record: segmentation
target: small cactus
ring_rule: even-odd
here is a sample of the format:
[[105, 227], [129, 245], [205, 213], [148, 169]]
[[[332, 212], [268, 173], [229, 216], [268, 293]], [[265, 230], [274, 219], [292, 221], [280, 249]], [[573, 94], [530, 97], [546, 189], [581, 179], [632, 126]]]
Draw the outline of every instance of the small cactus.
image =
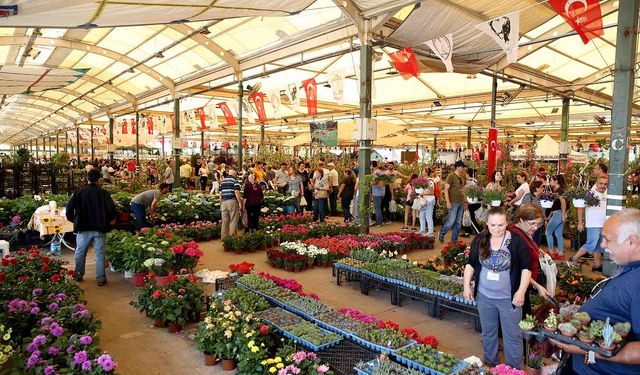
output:
[[613, 327], [610, 323], [610, 321], [608, 317], [605, 322], [603, 329], [602, 327], [602, 332], [603, 342], [605, 347], [610, 347], [613, 345], [615, 338], [615, 332]]
[[629, 333], [631, 328], [630, 323], [626, 322], [622, 323], [622, 322], [614, 325], [614, 330], [621, 335], [625, 335]]

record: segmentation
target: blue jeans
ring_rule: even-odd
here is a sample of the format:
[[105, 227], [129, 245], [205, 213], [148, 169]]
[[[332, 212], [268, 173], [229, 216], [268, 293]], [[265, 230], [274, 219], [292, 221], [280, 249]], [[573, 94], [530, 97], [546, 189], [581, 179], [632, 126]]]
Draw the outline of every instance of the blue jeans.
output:
[[319, 221], [324, 223], [327, 212], [327, 199], [321, 198], [323, 199], [314, 199], [313, 208], [313, 220], [315, 221], [319, 220]]
[[563, 232], [562, 210], [557, 210], [552, 212], [550, 221], [548, 222], [545, 234], [547, 240], [548, 250], [552, 252], [554, 248], [554, 234], [556, 243], [557, 241], [558, 253], [563, 254], [564, 249]]
[[142, 229], [143, 228], [148, 227], [148, 225], [146, 219], [146, 207], [140, 204], [133, 202], [131, 202], [131, 208], [137, 223], [138, 229]]
[[427, 236], [433, 236], [434, 232], [433, 212], [435, 207], [435, 200], [431, 202], [427, 202], [425, 206], [421, 208], [419, 212], [420, 228], [420, 233], [424, 233], [428, 225], [428, 230], [426, 233]]
[[382, 225], [383, 221], [382, 202], [384, 198], [384, 196], [373, 196], [373, 198], [375, 213], [376, 225]]
[[485, 362], [488, 366], [492, 367], [500, 363], [498, 353], [499, 346], [498, 339], [498, 328], [500, 325], [502, 329], [504, 353], [508, 365], [518, 369], [522, 368], [523, 350], [523, 335], [518, 325], [522, 317], [522, 308], [514, 308], [510, 299], [502, 300], [489, 298], [478, 292], [476, 297], [482, 331], [481, 336]]
[[78, 232], [76, 241], [77, 245], [75, 252], [75, 271], [79, 276], [83, 276], [85, 272], [85, 262], [89, 246], [93, 243], [93, 247], [96, 258], [96, 281], [101, 282], [106, 281], [106, 278], [104, 264], [104, 255], [106, 234], [102, 232], [92, 231], [84, 231], [82, 232]]
[[439, 237], [442, 241], [449, 230], [453, 230], [452, 231], [451, 241], [458, 241], [459, 230], [461, 226], [464, 209], [464, 203], [460, 202], [455, 202], [457, 203], [452, 203], [452, 208], [448, 210], [448, 214], [446, 223], [442, 227]]
[[345, 220], [349, 220], [353, 219], [353, 217], [350, 210], [351, 202], [353, 198], [352, 196], [348, 195], [342, 195], [341, 198], [341, 204]]

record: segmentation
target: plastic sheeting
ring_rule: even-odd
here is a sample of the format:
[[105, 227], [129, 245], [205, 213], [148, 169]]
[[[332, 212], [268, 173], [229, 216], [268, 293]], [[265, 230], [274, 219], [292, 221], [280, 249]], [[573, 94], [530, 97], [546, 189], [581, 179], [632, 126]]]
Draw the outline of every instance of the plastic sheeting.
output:
[[26, 94], [64, 87], [82, 77], [88, 69], [75, 69], [35, 67], [0, 66], [0, 95]]
[[[475, 29], [475, 25], [512, 12], [527, 9], [529, 10], [520, 13], [520, 31], [521, 35], [533, 29], [547, 21], [555, 15], [554, 11], [534, 0], [525, 0], [497, 2], [492, 0], [476, 0], [470, 8], [467, 2], [448, 0], [435, 0], [422, 3], [391, 36], [391, 42], [403, 46], [410, 46], [424, 55], [433, 55], [424, 42], [452, 33], [454, 42], [453, 57], [454, 71], [462, 73], [476, 73], [497, 62], [505, 55], [499, 46], [487, 35]], [[443, 63], [436, 57], [430, 58], [418, 55], [419, 60], [436, 71], [446, 71]]]
[[216, 1], [206, 0], [175, 1], [169, 0], [157, 0], [153, 2], [132, 2], [128, 4], [121, 2], [113, 4], [106, 0], [76, 0], [72, 1], [64, 0], [4, 0], [1, 5], [18, 5], [18, 14], [7, 18], [0, 18], [0, 27], [63, 27], [67, 28], [82, 27], [104, 27], [161, 24], [176, 22], [217, 20], [240, 17], [265, 16], [286, 16], [300, 12], [312, 4], [315, 0], [220, 0]]

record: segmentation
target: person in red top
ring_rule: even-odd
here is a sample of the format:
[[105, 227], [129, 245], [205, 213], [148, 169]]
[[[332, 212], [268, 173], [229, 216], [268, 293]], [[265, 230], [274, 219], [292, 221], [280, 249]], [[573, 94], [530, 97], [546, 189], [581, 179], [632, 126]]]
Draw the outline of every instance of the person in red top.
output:
[[[527, 204], [522, 204], [517, 211], [513, 219], [514, 223], [509, 227], [509, 231], [514, 235], [521, 237], [529, 250], [531, 261], [531, 276], [530, 287], [537, 289], [538, 293], [542, 298], [546, 298], [549, 294], [546, 288], [539, 283], [541, 274], [539, 259], [542, 251], [533, 239], [533, 236], [537, 229], [543, 225], [543, 214], [541, 208], [538, 206]], [[523, 314], [531, 314], [531, 305], [529, 295], [527, 293], [523, 310]]]
[[136, 164], [134, 160], [132, 159], [130, 159], [127, 163], [127, 169], [130, 175], [133, 175], [136, 169]]

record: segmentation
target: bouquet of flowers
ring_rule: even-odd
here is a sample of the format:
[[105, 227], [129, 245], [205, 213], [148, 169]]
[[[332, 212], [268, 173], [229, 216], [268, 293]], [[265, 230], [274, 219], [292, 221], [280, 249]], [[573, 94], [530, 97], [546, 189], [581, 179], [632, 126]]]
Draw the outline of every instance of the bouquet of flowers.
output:
[[441, 251], [441, 255], [445, 263], [452, 263], [460, 253], [465, 253], [468, 249], [468, 244], [463, 241], [453, 242], [454, 241], [447, 243], [447, 245], [443, 247]]

